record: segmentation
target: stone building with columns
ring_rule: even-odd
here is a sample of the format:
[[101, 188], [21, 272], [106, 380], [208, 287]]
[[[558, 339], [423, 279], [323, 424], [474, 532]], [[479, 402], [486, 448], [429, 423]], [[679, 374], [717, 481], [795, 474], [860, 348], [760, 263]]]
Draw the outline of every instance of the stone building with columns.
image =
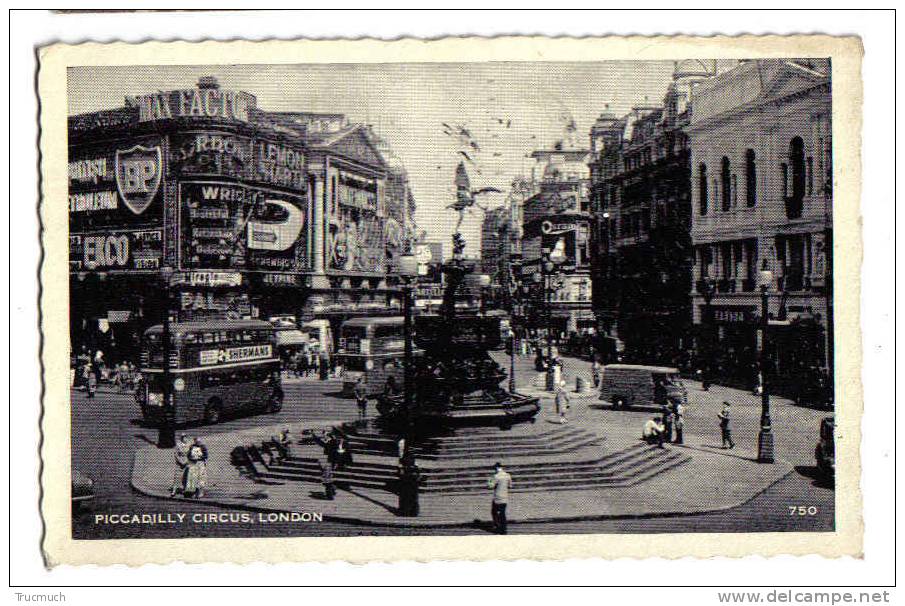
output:
[[691, 143], [693, 273], [692, 284], [692, 316], [702, 343], [707, 342], [715, 373], [743, 385], [756, 381], [756, 331], [760, 307], [759, 271], [771, 270], [773, 279], [768, 285], [770, 318], [776, 320], [769, 334], [769, 352], [776, 389], [787, 391], [817, 371], [833, 376], [833, 309], [832, 298], [833, 194], [830, 66], [828, 60], [795, 60], [767, 59], [749, 61], [696, 86], [690, 123], [686, 129]]

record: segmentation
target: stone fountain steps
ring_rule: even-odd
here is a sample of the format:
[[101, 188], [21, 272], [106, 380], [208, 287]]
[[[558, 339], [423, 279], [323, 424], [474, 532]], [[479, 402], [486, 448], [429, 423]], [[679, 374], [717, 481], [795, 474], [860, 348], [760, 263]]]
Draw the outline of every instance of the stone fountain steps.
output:
[[[430, 460], [473, 458], [513, 457], [540, 455], [552, 455], [570, 452], [599, 443], [602, 439], [592, 433], [577, 429], [564, 427], [538, 435], [510, 436], [498, 433], [492, 436], [476, 436], [470, 439], [449, 440], [445, 438], [430, 439], [415, 447], [416, 458]], [[398, 456], [398, 445], [395, 440], [348, 433], [348, 442], [353, 453], [377, 456]]]
[[[522, 492], [549, 490], [574, 490], [633, 485], [677, 467], [691, 459], [687, 454], [676, 450], [653, 448], [640, 444], [607, 455], [596, 460], [539, 462], [506, 465], [514, 480], [513, 491]], [[462, 467], [422, 467], [422, 493], [465, 493], [489, 490], [487, 483], [493, 471], [488, 465]], [[393, 490], [397, 477], [396, 465], [361, 461], [357, 461], [346, 468], [334, 472], [334, 480], [340, 487], [363, 487]], [[279, 464], [268, 466], [257, 462], [254, 469], [260, 476], [279, 480], [321, 483], [321, 472], [317, 459], [292, 457]]]

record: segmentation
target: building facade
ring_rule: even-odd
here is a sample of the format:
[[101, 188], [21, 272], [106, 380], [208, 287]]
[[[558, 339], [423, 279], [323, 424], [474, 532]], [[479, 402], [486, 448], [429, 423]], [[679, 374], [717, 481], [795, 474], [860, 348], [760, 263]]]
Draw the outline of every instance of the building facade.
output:
[[[536, 192], [521, 203], [522, 223], [520, 247], [522, 259], [521, 278], [525, 284], [533, 284], [538, 288], [533, 300], [547, 302], [530, 313], [529, 323], [536, 329], [545, 329], [549, 326], [557, 335], [584, 334], [595, 331], [596, 321], [591, 310], [590, 241], [589, 170], [587, 164], [588, 150], [537, 150], [531, 155], [537, 162], [534, 181]], [[554, 277], [545, 281], [542, 263], [545, 257], [554, 261]]]
[[481, 229], [481, 259], [480, 268], [481, 272], [490, 276], [492, 289], [498, 290], [505, 286], [508, 278], [508, 270], [512, 248], [512, 221], [511, 210], [507, 205], [485, 211]]
[[692, 319], [689, 281], [693, 254], [691, 244], [691, 193], [688, 137], [684, 131], [689, 121], [692, 86], [714, 75], [715, 67], [709, 62], [682, 61], [675, 64], [673, 78], [661, 105], [646, 104], [635, 107], [630, 114], [618, 119], [610, 112], [603, 113], [591, 129], [591, 148], [592, 208], [595, 220], [592, 238], [595, 309], [600, 322], [599, 348], [607, 359], [619, 358], [637, 363], [683, 365], [693, 344], [690, 339]]
[[386, 166], [361, 127], [338, 115], [271, 113], [258, 108], [256, 96], [246, 92], [222, 90], [214, 78], [202, 78], [193, 89], [156, 92], [127, 100], [122, 108], [73, 116], [69, 120], [70, 275], [72, 345], [77, 352], [82, 346], [109, 351], [110, 357], [136, 360], [141, 333], [168, 313], [178, 321], [207, 317], [262, 317], [291, 314], [301, 321], [323, 318], [338, 322], [349, 315], [391, 313], [399, 307], [387, 285]]
[[773, 272], [768, 284], [770, 318], [777, 321], [770, 328], [768, 351], [774, 376], [770, 384], [778, 391], [788, 391], [816, 373], [833, 376], [832, 325], [832, 166], [831, 91], [828, 61], [750, 60], [700, 85], [695, 92], [693, 113], [687, 130], [691, 143], [692, 195], [692, 236], [694, 255], [692, 311], [694, 324], [699, 327], [699, 353], [714, 371], [743, 385], [756, 382], [757, 322], [760, 314], [760, 270]]

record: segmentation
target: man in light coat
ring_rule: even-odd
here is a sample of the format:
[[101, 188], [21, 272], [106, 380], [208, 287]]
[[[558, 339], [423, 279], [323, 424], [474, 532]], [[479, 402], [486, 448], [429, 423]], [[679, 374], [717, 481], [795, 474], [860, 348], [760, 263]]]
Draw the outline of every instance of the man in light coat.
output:
[[495, 531], [499, 534], [507, 534], [507, 526], [506, 509], [508, 504], [509, 492], [512, 486], [512, 476], [504, 470], [501, 463], [497, 462], [494, 467], [495, 473], [490, 479], [488, 484], [493, 493], [491, 512]]

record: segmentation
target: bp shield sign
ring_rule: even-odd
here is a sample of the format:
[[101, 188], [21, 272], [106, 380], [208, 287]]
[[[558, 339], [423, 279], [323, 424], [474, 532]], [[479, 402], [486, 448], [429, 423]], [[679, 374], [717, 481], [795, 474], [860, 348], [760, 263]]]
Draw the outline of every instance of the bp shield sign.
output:
[[117, 189], [124, 204], [136, 215], [142, 214], [152, 202], [159, 188], [162, 177], [162, 155], [160, 145], [149, 148], [141, 145], [137, 145], [127, 150], [117, 150], [115, 156], [115, 172]]

